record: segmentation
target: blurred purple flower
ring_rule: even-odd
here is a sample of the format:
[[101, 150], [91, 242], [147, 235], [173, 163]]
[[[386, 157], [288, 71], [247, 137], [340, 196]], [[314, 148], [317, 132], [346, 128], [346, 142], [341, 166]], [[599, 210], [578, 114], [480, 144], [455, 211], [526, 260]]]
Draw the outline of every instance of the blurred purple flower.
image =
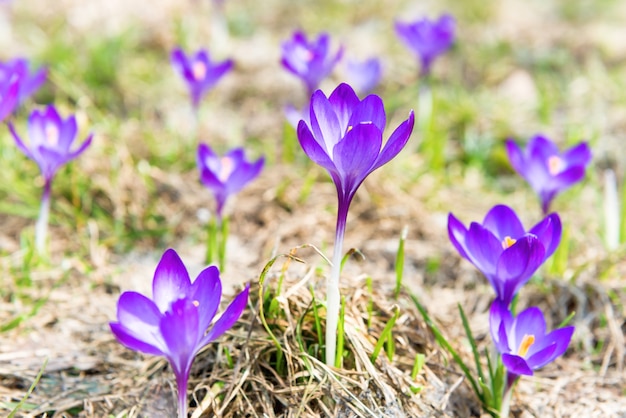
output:
[[26, 98], [30, 96], [45, 82], [47, 75], [47, 69], [41, 68], [33, 73], [30, 72], [28, 60], [21, 58], [17, 58], [0, 64], [0, 85], [4, 85], [12, 80], [17, 79], [19, 84], [18, 103], [22, 103]]
[[429, 76], [432, 64], [436, 57], [447, 51], [451, 46], [454, 40], [455, 30], [455, 20], [451, 15], [444, 14], [436, 21], [425, 18], [412, 22], [405, 23], [396, 21], [395, 26], [396, 32], [401, 41], [421, 60], [421, 74], [424, 76]]
[[301, 119], [297, 129], [298, 139], [304, 151], [311, 160], [328, 171], [336, 187], [338, 196], [338, 211], [332, 269], [327, 285], [326, 364], [333, 365], [335, 360], [337, 319], [339, 314], [339, 281], [342, 245], [350, 203], [360, 185], [370, 173], [388, 162], [398, 154], [406, 144], [412, 132], [414, 121], [413, 111], [409, 112], [409, 117], [397, 127], [383, 148], [382, 143], [383, 135], [386, 125], [386, 117], [383, 103], [380, 97], [371, 94], [361, 101], [350, 86], [346, 84], [340, 84], [328, 99], [320, 89], [313, 94], [310, 104], [310, 124]]
[[230, 304], [209, 330], [220, 304], [222, 289], [218, 267], [212, 266], [204, 269], [192, 284], [186, 268], [178, 255], [173, 249], [169, 249], [163, 255], [155, 271], [152, 288], [153, 300], [137, 292], [125, 292], [120, 296], [117, 307], [117, 321], [109, 323], [111, 330], [120, 343], [130, 349], [153, 355], [164, 356], [170, 364], [176, 377], [178, 391], [179, 417], [187, 417], [187, 385], [193, 359], [204, 346], [218, 338], [234, 325], [241, 315], [247, 303], [249, 287], [245, 288]]
[[495, 300], [490, 310], [490, 330], [495, 346], [502, 357], [502, 361], [507, 370], [507, 388], [508, 390], [520, 375], [532, 375], [534, 371], [553, 361], [565, 352], [571, 340], [575, 327], [569, 326], [557, 329], [546, 334], [546, 322], [540, 309], [536, 307], [530, 307], [513, 317], [507, 306]]
[[366, 94], [370, 92], [379, 84], [382, 73], [382, 68], [379, 58], [373, 57], [361, 62], [348, 60], [346, 65], [347, 77], [350, 85], [354, 86], [355, 90], [361, 94]]
[[200, 144], [198, 148], [197, 157], [197, 163], [200, 173], [200, 179], [203, 184], [213, 192], [216, 200], [216, 211], [218, 219], [221, 219], [224, 206], [226, 201], [229, 196], [238, 192], [249, 182], [258, 176], [264, 164], [263, 156], [254, 162], [250, 162], [246, 161], [243, 148], [237, 148], [230, 151], [221, 157], [214, 153], [208, 145], [204, 144]]
[[448, 228], [449, 238], [459, 253], [483, 273], [494, 289], [499, 300], [507, 306], [521, 287], [527, 282], [542, 263], [554, 253], [560, 241], [562, 229], [560, 219], [556, 213], [549, 215], [527, 232], [513, 210], [506, 205], [497, 205], [488, 212], [482, 224], [472, 222], [468, 230], [451, 212], [448, 219]]
[[13, 112], [18, 103], [19, 99], [19, 81], [16, 77], [15, 79], [6, 80], [5, 82], [0, 81], [0, 122], [4, 120], [7, 116]]
[[521, 150], [519, 146], [511, 139], [506, 141], [506, 150], [511, 164], [515, 171], [525, 179], [540, 197], [542, 210], [544, 214], [548, 212], [551, 203], [556, 194], [568, 188], [583, 178], [585, 174], [586, 167], [590, 162], [592, 157], [590, 149], [585, 141], [561, 153], [553, 142], [541, 135], [535, 135], [529, 142], [525, 150]]
[[29, 115], [28, 123], [29, 145], [25, 144], [17, 133], [13, 125], [9, 122], [9, 127], [18, 148], [28, 157], [37, 163], [44, 179], [44, 188], [41, 201], [41, 208], [36, 227], [36, 247], [39, 254], [44, 254], [46, 246], [47, 227], [49, 214], [51, 186], [52, 180], [57, 171], [61, 166], [80, 155], [90, 144], [92, 140], [92, 133], [75, 151], [69, 150], [77, 136], [77, 123], [73, 115], [64, 120], [51, 104], [43, 111], [35, 110]]
[[306, 35], [301, 31], [296, 31], [290, 39], [282, 43], [282, 58], [281, 62], [284, 67], [295, 75], [302, 79], [305, 84], [309, 96], [316, 90], [323, 79], [331, 73], [337, 62], [341, 59], [344, 47], [340, 46], [337, 52], [333, 54], [330, 49], [330, 36], [326, 33], [319, 34], [316, 40], [309, 42]]
[[93, 135], [89, 135], [87, 139], [74, 151], [69, 150], [77, 136], [77, 125], [75, 116], [71, 115], [67, 119], [63, 120], [53, 105], [49, 105], [44, 111], [35, 110], [31, 113], [28, 120], [28, 132], [30, 140], [29, 146], [25, 144], [17, 133], [13, 125], [9, 122], [9, 127], [19, 149], [27, 156], [37, 163], [46, 182], [51, 181], [59, 167], [78, 156], [90, 145]]
[[211, 61], [210, 56], [207, 50], [201, 49], [191, 56], [186, 56], [183, 50], [179, 48], [175, 48], [171, 54], [171, 62], [174, 68], [184, 79], [189, 90], [193, 107], [197, 110], [201, 99], [227, 72], [231, 70], [234, 62], [230, 59], [219, 63]]

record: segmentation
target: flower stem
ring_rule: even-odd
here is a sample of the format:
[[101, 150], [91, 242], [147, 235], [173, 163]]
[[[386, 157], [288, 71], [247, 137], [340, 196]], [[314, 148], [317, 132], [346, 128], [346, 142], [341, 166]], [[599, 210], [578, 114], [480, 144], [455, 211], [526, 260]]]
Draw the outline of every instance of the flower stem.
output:
[[178, 418], [187, 418], [187, 379], [188, 373], [182, 373], [181, 375], [176, 377], [177, 384], [178, 406]]
[[507, 372], [506, 379], [506, 383], [500, 409], [500, 413], [499, 418], [508, 418], [510, 413], [510, 408], [512, 395], [514, 386], [519, 376]]
[[342, 250], [348, 211], [349, 206], [349, 202], [342, 202], [340, 197], [339, 203], [336, 228], [336, 232], [332, 262], [331, 272], [327, 280], [327, 305], [326, 338], [326, 354], [325, 361], [328, 366], [334, 366], [335, 362], [336, 352], [337, 331], [340, 306], [339, 278], [341, 271]]
[[35, 230], [35, 241], [37, 253], [42, 256], [46, 254], [46, 247], [48, 226], [50, 207], [51, 184], [51, 180], [46, 180], [42, 194], [40, 211]]

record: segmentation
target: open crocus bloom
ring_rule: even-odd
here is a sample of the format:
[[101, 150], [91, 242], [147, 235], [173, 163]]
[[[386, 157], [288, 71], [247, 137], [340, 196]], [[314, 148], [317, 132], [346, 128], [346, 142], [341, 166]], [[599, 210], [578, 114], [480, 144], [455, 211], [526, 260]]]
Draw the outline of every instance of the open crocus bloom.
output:
[[449, 213], [448, 224], [449, 238], [459, 253], [477, 267], [486, 277], [496, 292], [498, 300], [508, 306], [519, 289], [530, 279], [532, 275], [545, 260], [554, 253], [560, 241], [562, 229], [560, 219], [556, 213], [550, 214], [527, 232], [513, 210], [506, 205], [497, 205], [488, 212], [482, 224], [472, 222], [468, 230], [453, 214]]
[[318, 88], [321, 81], [332, 72], [333, 68], [341, 58], [343, 53], [343, 48], [340, 46], [336, 53], [331, 52], [330, 43], [330, 36], [326, 33], [322, 33], [314, 40], [309, 41], [305, 33], [301, 31], [295, 31], [292, 38], [282, 43], [282, 57], [281, 62], [284, 67], [303, 81], [307, 89], [309, 95]]
[[36, 110], [31, 113], [28, 120], [28, 132], [30, 141], [28, 145], [23, 142], [11, 123], [9, 127], [17, 145], [20, 150], [39, 165], [43, 177], [48, 184], [56, 173], [60, 166], [77, 157], [91, 144], [92, 134], [75, 150], [70, 149], [77, 135], [77, 125], [75, 116], [71, 115], [66, 119], [62, 119], [54, 106], [50, 105], [43, 111]]
[[219, 219], [221, 219], [224, 206], [226, 201], [229, 196], [238, 192], [248, 183], [259, 175], [264, 163], [263, 156], [253, 163], [246, 160], [243, 148], [237, 148], [230, 151], [223, 156], [218, 156], [207, 144], [200, 144], [198, 148], [197, 157], [197, 163], [200, 173], [200, 179], [203, 184], [212, 191], [216, 200], [216, 212]]
[[190, 94], [193, 107], [197, 109], [202, 98], [208, 91], [212, 89], [219, 80], [233, 67], [233, 60], [228, 60], [221, 62], [212, 62], [209, 54], [207, 50], [203, 49], [188, 57], [181, 48], [175, 48], [171, 54], [171, 62], [175, 70], [182, 76], [186, 83]]
[[0, 81], [0, 122], [4, 120], [7, 116], [13, 112], [18, 103], [19, 93], [19, 80], [16, 78], [10, 79], [4, 82]]
[[522, 375], [532, 375], [534, 370], [538, 369], [553, 361], [565, 352], [571, 340], [575, 327], [571, 326], [557, 329], [547, 333], [545, 319], [540, 309], [536, 307], [531, 307], [523, 311], [514, 317], [505, 305], [496, 300], [492, 305], [490, 312], [490, 327], [492, 338], [498, 351], [502, 357], [502, 361], [509, 374], [515, 377]]
[[400, 40], [420, 59], [422, 76], [430, 74], [432, 64], [437, 57], [447, 51], [454, 41], [455, 23], [454, 18], [449, 15], [442, 15], [437, 21], [424, 18], [410, 23], [396, 22], [395, 26], [396, 32]]
[[561, 153], [554, 142], [543, 136], [537, 134], [528, 142], [527, 147], [523, 150], [512, 140], [507, 140], [506, 149], [510, 162], [515, 171], [525, 179], [540, 197], [542, 209], [544, 214], [548, 212], [550, 204], [556, 194], [568, 188], [583, 178], [585, 174], [586, 166], [590, 163], [592, 155], [587, 143], [583, 142]]
[[299, 141], [306, 154], [316, 163], [328, 170], [336, 186], [341, 208], [350, 202], [359, 186], [370, 173], [388, 162], [398, 154], [407, 143], [414, 125], [414, 115], [411, 110], [408, 119], [401, 123], [391, 135], [388, 141], [382, 146], [383, 134], [386, 124], [386, 115], [381, 98], [375, 95], [369, 95], [361, 101], [350, 86], [344, 83], [339, 85], [328, 98], [319, 90], [312, 95], [310, 107], [310, 125], [303, 120], [299, 122], [297, 132]]
[[155, 271], [152, 288], [154, 297], [151, 299], [137, 292], [125, 292], [120, 296], [117, 309], [117, 321], [109, 323], [111, 330], [120, 343], [130, 349], [153, 355], [164, 356], [169, 362], [176, 377], [179, 394], [179, 416], [186, 417], [186, 389], [191, 366], [194, 358], [201, 348], [218, 338], [234, 325], [242, 313], [247, 303], [249, 288], [247, 287], [234, 299], [215, 323], [211, 326], [220, 304], [222, 293], [222, 287], [217, 267], [211, 266], [202, 271], [192, 284], [186, 268], [176, 252], [170, 248], [163, 255]]

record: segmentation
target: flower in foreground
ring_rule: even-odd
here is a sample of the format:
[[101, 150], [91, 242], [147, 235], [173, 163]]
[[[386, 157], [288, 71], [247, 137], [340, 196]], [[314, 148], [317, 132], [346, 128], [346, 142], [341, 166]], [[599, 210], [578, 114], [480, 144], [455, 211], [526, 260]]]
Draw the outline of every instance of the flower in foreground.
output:
[[29, 61], [23, 58], [17, 58], [0, 64], [0, 85], [3, 85], [11, 80], [17, 79], [19, 83], [18, 103], [22, 103], [27, 98], [33, 94], [45, 82], [47, 75], [47, 71], [45, 68], [41, 68], [31, 73]]
[[228, 197], [238, 192], [248, 183], [259, 175], [264, 163], [263, 156], [254, 162], [247, 161], [245, 155], [243, 148], [237, 148], [230, 151], [222, 156], [218, 156], [207, 144], [199, 144], [197, 154], [197, 163], [200, 174], [200, 179], [203, 184], [213, 192], [216, 202], [216, 212], [218, 219], [222, 220], [224, 207]]
[[511, 138], [506, 143], [506, 150], [511, 164], [515, 171], [525, 179], [539, 196], [544, 214], [548, 212], [551, 203], [556, 194], [568, 188], [583, 178], [585, 174], [586, 166], [590, 163], [592, 156], [590, 149], [585, 141], [561, 153], [554, 142], [541, 135], [535, 135], [529, 142], [523, 151]]
[[330, 46], [330, 36], [326, 33], [322, 33], [314, 40], [309, 41], [305, 33], [301, 31], [296, 31], [290, 39], [282, 43], [282, 57], [281, 62], [284, 67], [303, 81], [307, 89], [308, 97], [316, 90], [323, 79], [331, 73], [334, 67], [341, 58], [343, 53], [343, 47], [340, 46], [336, 53], [332, 53]]
[[459, 253], [477, 267], [485, 276], [493, 287], [500, 302], [507, 306], [522, 286], [527, 282], [542, 263], [554, 253], [560, 241], [562, 229], [560, 219], [556, 213], [550, 214], [527, 232], [513, 210], [506, 205], [497, 205], [488, 212], [482, 224], [473, 221], [468, 229], [450, 212], [448, 220], [448, 228], [449, 238]]
[[430, 73], [432, 64], [437, 57], [447, 51], [451, 46], [454, 40], [455, 24], [454, 18], [450, 15], [444, 14], [437, 21], [425, 18], [412, 22], [396, 22], [395, 25], [396, 32], [399, 38], [419, 59], [421, 63], [421, 74], [427, 77]]
[[175, 70], [182, 76], [186, 83], [189, 91], [193, 107], [197, 111], [200, 102], [202, 98], [227, 72], [231, 70], [233, 63], [231, 59], [221, 62], [212, 62], [208, 51], [202, 48], [188, 57], [181, 48], [175, 48], [171, 54], [171, 62]]
[[60, 116], [54, 106], [48, 106], [44, 111], [35, 110], [31, 113], [28, 120], [28, 132], [30, 141], [28, 145], [23, 142], [11, 123], [8, 125], [19, 149], [28, 157], [37, 163], [44, 179], [44, 186], [41, 209], [36, 228], [36, 248], [41, 255], [45, 252], [45, 246], [49, 213], [51, 184], [53, 177], [61, 166], [80, 155], [91, 144], [92, 134], [75, 150], [70, 150], [77, 135], [77, 125], [76, 118], [72, 115], [65, 119]]
[[249, 287], [245, 288], [230, 304], [219, 318], [211, 325], [219, 307], [222, 294], [222, 287], [217, 267], [211, 266], [202, 271], [192, 284], [186, 268], [177, 253], [170, 248], [163, 255], [155, 271], [152, 288], [153, 299], [136, 292], [124, 292], [120, 297], [117, 307], [117, 321], [109, 323], [111, 330], [120, 343], [130, 349], [153, 355], [164, 356], [170, 364], [176, 377], [178, 393], [179, 417], [187, 417], [187, 385], [193, 359], [202, 348], [222, 335], [238, 320], [247, 303]]
[[534, 371], [550, 363], [565, 352], [569, 344], [575, 329], [575, 326], [567, 326], [547, 333], [545, 320], [543, 314], [539, 308], [535, 307], [528, 308], [514, 317], [506, 306], [494, 300], [490, 312], [490, 329], [493, 341], [502, 358], [502, 362], [507, 370], [507, 390], [520, 375], [533, 375]]
[[364, 94], [371, 92], [380, 82], [382, 71], [380, 60], [375, 57], [373, 57], [361, 62], [360, 61], [348, 60], [346, 66], [346, 75], [350, 85], [352, 85], [357, 92]]
[[337, 319], [339, 314], [339, 290], [338, 285], [342, 246], [349, 206], [359, 186], [370, 173], [388, 162], [398, 154], [407, 143], [414, 125], [414, 115], [412, 110], [408, 118], [397, 127], [383, 147], [382, 139], [386, 124], [386, 115], [381, 98], [375, 95], [369, 95], [361, 101], [349, 85], [341, 84], [333, 92], [328, 99], [320, 89], [313, 94], [310, 104], [310, 124], [303, 120], [299, 122], [297, 133], [300, 144], [308, 157], [328, 171], [336, 187], [338, 196], [338, 210], [332, 270], [327, 282], [326, 364], [333, 365], [335, 360]]

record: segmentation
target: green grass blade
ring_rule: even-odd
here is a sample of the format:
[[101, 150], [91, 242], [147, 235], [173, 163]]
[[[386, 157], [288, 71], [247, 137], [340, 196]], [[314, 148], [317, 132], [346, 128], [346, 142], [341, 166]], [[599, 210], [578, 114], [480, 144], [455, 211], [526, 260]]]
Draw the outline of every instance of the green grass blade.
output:
[[24, 404], [28, 398], [32, 393], [39, 382], [43, 374], [48, 362], [48, 358], [46, 358], [35, 379], [24, 396], [11, 412], [8, 416], [8, 418], [13, 418], [20, 409]]
[[378, 340], [375, 346], [372, 354], [370, 358], [373, 364], [376, 361], [384, 344], [388, 338], [390, 338], [393, 327], [400, 314], [400, 309], [396, 306], [394, 306], [395, 312], [394, 314], [387, 323], [384, 328], [379, 339]]
[[458, 308], [462, 319], [462, 323], [472, 350], [475, 362], [476, 369], [479, 377], [481, 381], [485, 382], [485, 377], [483, 373], [481, 364], [480, 360], [480, 356], [475, 339], [474, 338], [467, 318], [461, 305], [458, 303]]
[[394, 294], [394, 298], [398, 299], [401, 290], [403, 278], [404, 266], [404, 261], [405, 257], [404, 250], [405, 243], [408, 233], [408, 228], [409, 227], [405, 226], [402, 231], [397, 252], [395, 268], [396, 276], [396, 284]]

